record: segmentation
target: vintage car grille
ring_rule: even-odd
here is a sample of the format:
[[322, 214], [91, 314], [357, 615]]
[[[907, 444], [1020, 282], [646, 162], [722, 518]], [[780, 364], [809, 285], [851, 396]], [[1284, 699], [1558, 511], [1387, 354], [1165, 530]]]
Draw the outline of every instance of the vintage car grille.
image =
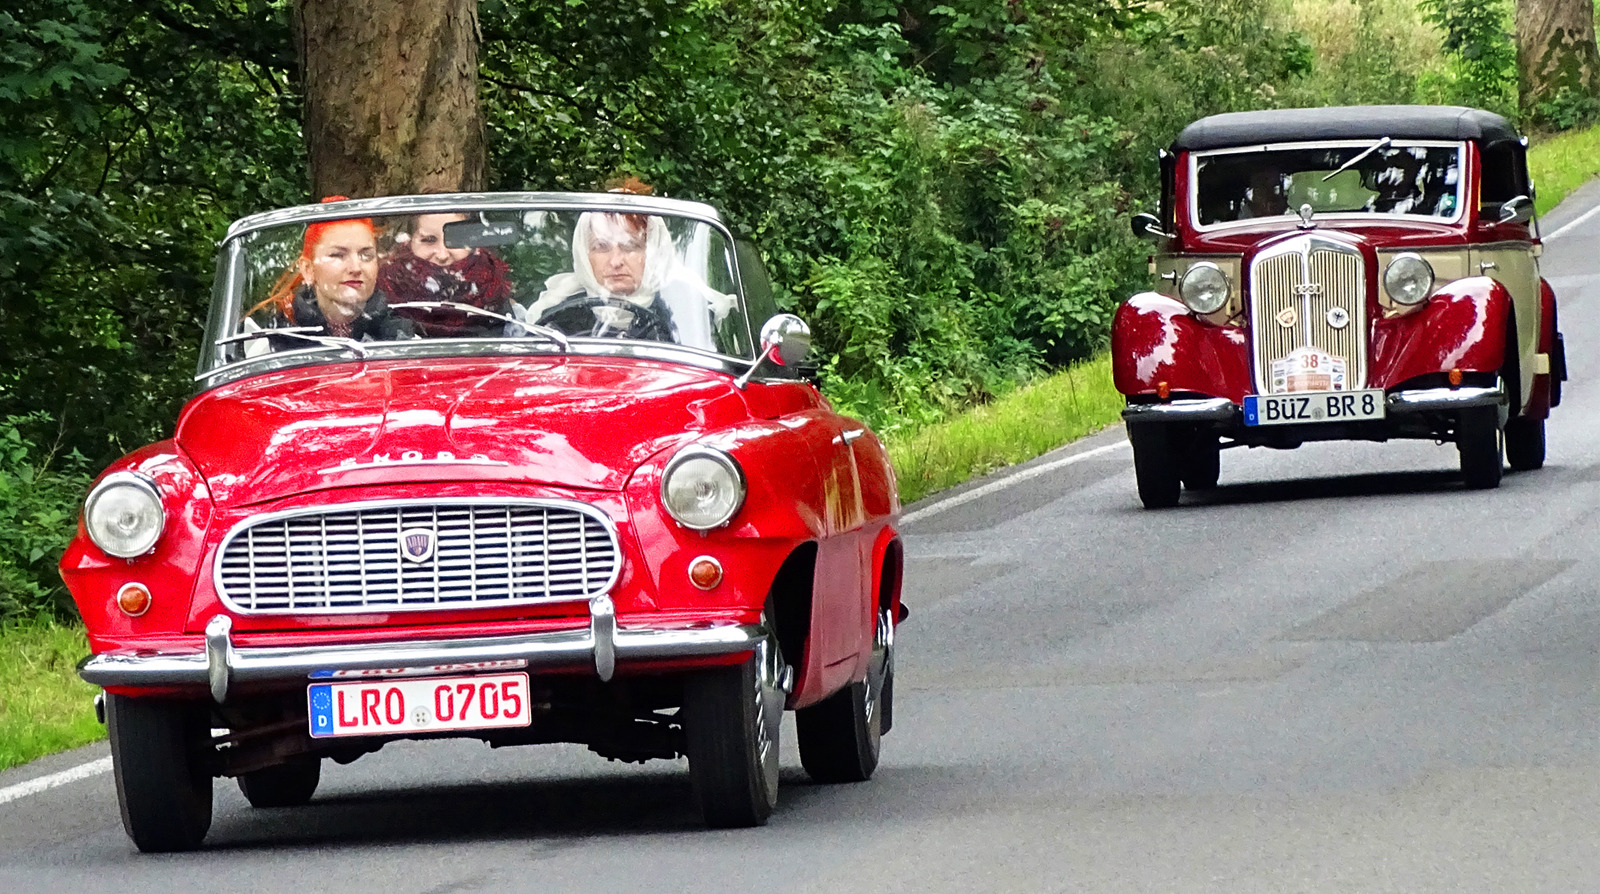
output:
[[273, 513], [248, 520], [229, 533], [223, 544], [215, 578], [219, 595], [233, 610], [246, 614], [275, 614], [455, 609], [583, 599], [608, 591], [620, 567], [616, 534], [606, 515], [585, 504], [555, 500], [493, 501], [456, 500], [433, 503], [366, 503]]
[[[1260, 394], [1294, 389], [1273, 387], [1272, 364], [1300, 347], [1313, 347], [1346, 361], [1346, 390], [1365, 387], [1367, 319], [1364, 264], [1356, 247], [1309, 235], [1281, 244], [1257, 257], [1251, 268], [1250, 315], [1256, 376]], [[1339, 319], [1338, 310], [1346, 314], [1344, 326], [1334, 326], [1330, 318]]]

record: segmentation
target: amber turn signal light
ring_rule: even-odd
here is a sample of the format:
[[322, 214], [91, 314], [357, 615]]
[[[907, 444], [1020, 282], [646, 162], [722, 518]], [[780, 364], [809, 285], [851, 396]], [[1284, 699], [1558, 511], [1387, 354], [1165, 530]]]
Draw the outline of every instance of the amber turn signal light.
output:
[[1462, 384], [1463, 378], [1462, 371], [1458, 368], [1453, 368], [1448, 373], [1448, 382], [1452, 388], [1458, 387]]
[[721, 583], [723, 575], [722, 568], [717, 560], [709, 556], [701, 556], [690, 562], [689, 573], [690, 581], [698, 588], [704, 590], [711, 590]]
[[1158, 398], [1162, 400], [1167, 400], [1170, 396], [1171, 390], [1168, 382], [1164, 381], [1157, 382], [1156, 390]]
[[118, 592], [116, 598], [117, 605], [125, 614], [134, 617], [144, 614], [150, 607], [152, 600], [149, 590], [143, 585], [139, 583], [127, 583]]

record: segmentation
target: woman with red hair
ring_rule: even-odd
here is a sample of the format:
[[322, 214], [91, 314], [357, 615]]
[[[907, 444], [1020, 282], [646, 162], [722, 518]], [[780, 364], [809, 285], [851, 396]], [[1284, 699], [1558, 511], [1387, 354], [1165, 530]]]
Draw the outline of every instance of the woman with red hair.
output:
[[[411, 335], [409, 323], [391, 315], [384, 295], [376, 289], [378, 273], [378, 251], [375, 227], [369, 218], [318, 221], [307, 226], [301, 256], [276, 284], [270, 297], [249, 313], [271, 306], [275, 310], [269, 328], [316, 328], [326, 335], [369, 341], [394, 339]], [[341, 201], [345, 197], [328, 197], [324, 202]]]

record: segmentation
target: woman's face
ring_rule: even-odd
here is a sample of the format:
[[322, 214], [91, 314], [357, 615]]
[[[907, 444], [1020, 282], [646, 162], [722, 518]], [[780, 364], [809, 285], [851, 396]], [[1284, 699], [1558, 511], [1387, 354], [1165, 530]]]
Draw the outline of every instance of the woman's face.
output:
[[412, 254], [439, 267], [447, 267], [464, 259], [471, 253], [472, 248], [450, 248], [446, 246], [443, 232], [444, 224], [467, 219], [465, 214], [442, 213], [419, 215], [415, 227], [410, 234], [409, 246]]
[[597, 280], [606, 290], [617, 295], [632, 295], [638, 290], [643, 280], [646, 254], [645, 233], [643, 228], [636, 230], [608, 215], [596, 223], [593, 230], [588, 253], [589, 262]]
[[299, 261], [299, 271], [302, 279], [311, 286], [315, 297], [325, 316], [332, 320], [343, 322], [358, 317], [374, 290], [378, 266], [377, 248], [373, 232], [367, 225], [357, 222], [343, 222], [330, 225], [322, 233], [310, 256]]

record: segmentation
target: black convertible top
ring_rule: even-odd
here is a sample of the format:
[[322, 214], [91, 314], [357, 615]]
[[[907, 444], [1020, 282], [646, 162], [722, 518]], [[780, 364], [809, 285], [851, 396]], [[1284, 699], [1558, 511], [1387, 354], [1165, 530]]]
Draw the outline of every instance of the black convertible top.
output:
[[1387, 136], [1397, 139], [1470, 140], [1491, 143], [1520, 138], [1508, 120], [1499, 115], [1481, 110], [1457, 106], [1376, 105], [1252, 111], [1212, 115], [1188, 125], [1173, 143], [1174, 150], [1205, 150], [1274, 143], [1344, 139], [1376, 139]]

